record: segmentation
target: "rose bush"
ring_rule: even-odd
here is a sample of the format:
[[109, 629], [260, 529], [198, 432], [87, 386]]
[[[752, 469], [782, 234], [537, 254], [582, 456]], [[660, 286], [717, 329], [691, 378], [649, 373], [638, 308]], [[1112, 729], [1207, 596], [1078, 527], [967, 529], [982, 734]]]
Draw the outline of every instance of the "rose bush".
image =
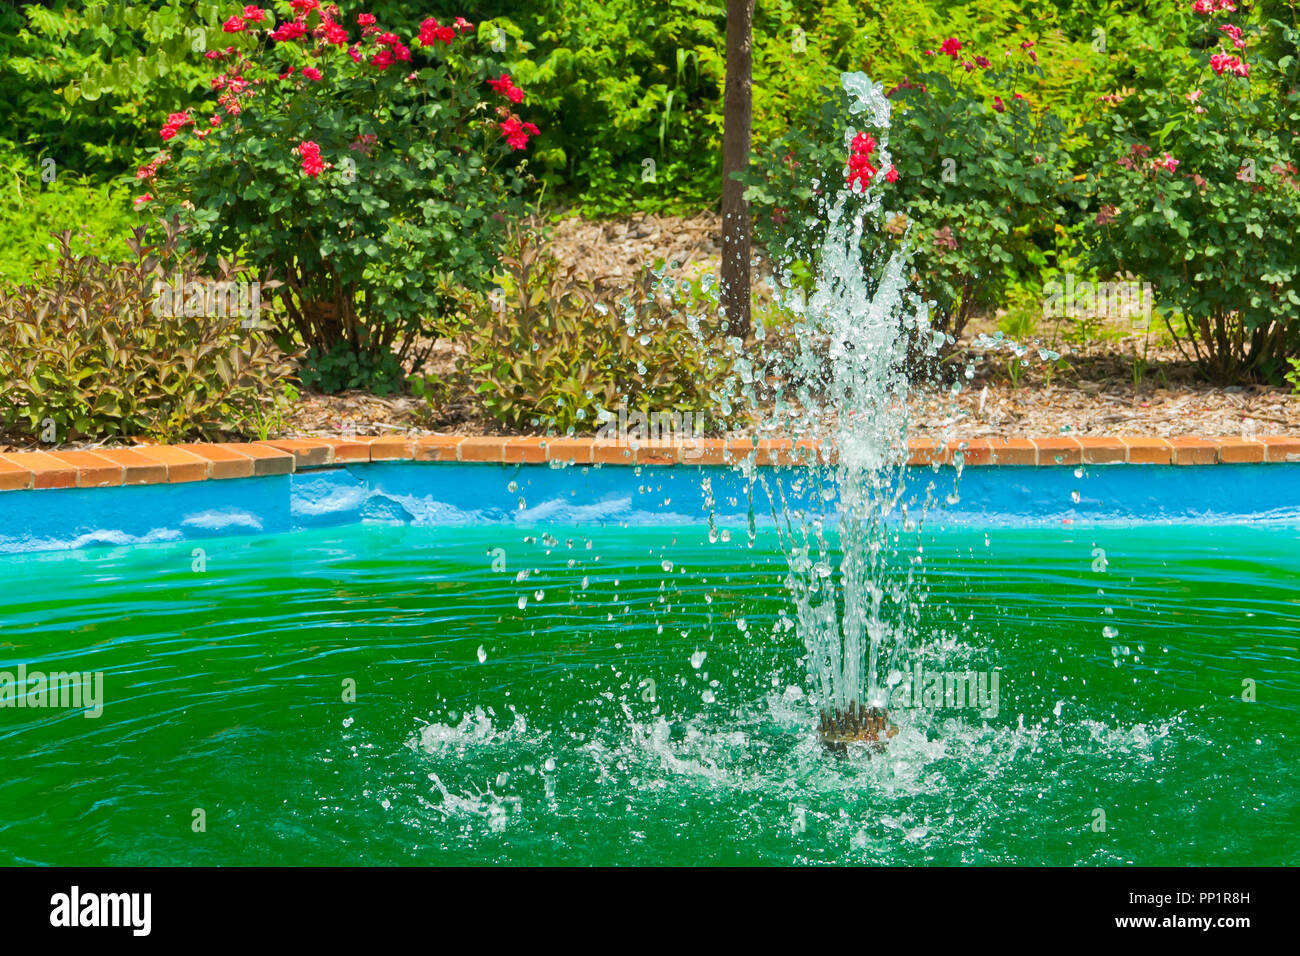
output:
[[[883, 217], [863, 232], [863, 262], [870, 268], [882, 268], [890, 252], [907, 244], [917, 289], [933, 304], [931, 327], [955, 339], [976, 310], [998, 305], [1010, 280], [1043, 267], [1056, 242], [1056, 231], [1074, 191], [1063, 126], [1049, 113], [1036, 109], [1023, 92], [1041, 75], [1031, 41], [1003, 55], [1003, 66], [967, 51], [958, 38], [948, 38], [933, 52], [935, 67], [888, 90], [895, 107], [888, 135], [892, 166], [884, 170]], [[826, 203], [845, 182], [868, 186], [877, 172], [874, 138], [861, 133], [845, 145], [855, 122], [846, 92], [826, 89], [819, 114], [796, 126], [765, 153], [747, 178], [759, 239], [773, 257], [790, 265], [795, 276], [812, 276], [826, 227]]]
[[1278, 95], [1279, 80], [1294, 64], [1272, 61], [1258, 42], [1282, 24], [1245, 20], [1231, 0], [1196, 0], [1187, 4], [1183, 21], [1159, 50], [1134, 51], [1134, 92], [1117, 98], [1113, 111], [1090, 131], [1099, 153], [1086, 182], [1091, 201], [1091, 263], [1103, 272], [1128, 272], [1153, 283], [1161, 312], [1182, 318], [1170, 326], [1180, 344], [1210, 378], [1225, 383], [1243, 380], [1281, 381], [1287, 357], [1300, 354], [1300, 241], [1294, 225], [1300, 217], [1300, 152], [1295, 141], [1300, 124], [1300, 98], [1292, 87]]
[[440, 23], [431, 17], [401, 35], [364, 12], [345, 22], [337, 7], [312, 0], [293, 0], [275, 10], [249, 3], [223, 21], [224, 48], [206, 51], [215, 109], [201, 103], [169, 114], [159, 133], [165, 147], [136, 173], [146, 192], [137, 201], [143, 212], [179, 217], [189, 227], [184, 239], [210, 258], [235, 255], [282, 278], [283, 333], [307, 349], [317, 385], [344, 380], [333, 371], [346, 363], [381, 370], [391, 352], [418, 365], [443, 319], [467, 293], [486, 292], [505, 226], [519, 212], [527, 174], [519, 156], [539, 130], [521, 115], [527, 96], [479, 45], [470, 22]]

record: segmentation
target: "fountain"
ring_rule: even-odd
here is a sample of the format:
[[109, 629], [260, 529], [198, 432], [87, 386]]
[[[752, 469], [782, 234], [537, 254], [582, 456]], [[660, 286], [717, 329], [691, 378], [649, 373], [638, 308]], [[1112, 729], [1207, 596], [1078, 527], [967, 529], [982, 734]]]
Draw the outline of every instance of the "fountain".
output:
[[[808, 669], [819, 698], [819, 736], [830, 750], [841, 753], [858, 743], [878, 752], [897, 731], [887, 716], [889, 689], [898, 682], [897, 665], [908, 638], [908, 611], [918, 555], [905, 553], [889, 520], [899, 510], [907, 461], [907, 353], [919, 340], [934, 350], [926, 305], [907, 290], [906, 249], [868, 267], [860, 252], [864, 231], [880, 220], [883, 200], [875, 173], [890, 168], [887, 147], [890, 105], [881, 87], [859, 72], [841, 76], [852, 112], [879, 136], [879, 170], [850, 162], [850, 180], [835, 191], [823, 210], [828, 226], [817, 264], [816, 284], [787, 347], [767, 347], [760, 336], [756, 358], [739, 363], [743, 391], [754, 408], [761, 399], [775, 410], [763, 428], [764, 436], [810, 438], [825, 452], [807, 463], [816, 473], [782, 481], [749, 468], [750, 479], [765, 488], [787, 563], [798, 629], [808, 651]], [[792, 506], [811, 480], [825, 488], [821, 501], [837, 503], [818, 512]], [[874, 137], [849, 128], [844, 143], [854, 153], [877, 147]], [[827, 539], [827, 525], [838, 527], [838, 548]]]

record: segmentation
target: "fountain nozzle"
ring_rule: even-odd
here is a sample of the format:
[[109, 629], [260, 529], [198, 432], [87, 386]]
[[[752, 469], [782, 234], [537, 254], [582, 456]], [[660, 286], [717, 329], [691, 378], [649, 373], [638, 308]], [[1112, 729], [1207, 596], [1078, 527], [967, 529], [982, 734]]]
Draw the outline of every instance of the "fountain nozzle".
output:
[[821, 712], [818, 733], [820, 740], [829, 751], [838, 754], [846, 754], [852, 744], [866, 745], [871, 752], [879, 753], [884, 751], [887, 741], [898, 733], [898, 728], [889, 723], [886, 709], [874, 707], [861, 708], [854, 700], [844, 711], [838, 708]]

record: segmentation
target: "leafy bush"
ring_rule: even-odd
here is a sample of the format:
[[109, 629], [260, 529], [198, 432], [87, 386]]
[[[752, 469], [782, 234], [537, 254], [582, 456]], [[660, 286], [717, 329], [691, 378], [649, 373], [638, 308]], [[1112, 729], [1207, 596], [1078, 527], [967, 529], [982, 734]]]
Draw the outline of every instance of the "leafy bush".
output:
[[688, 316], [657, 288], [652, 272], [642, 269], [629, 295], [614, 303], [591, 285], [575, 279], [573, 267], [562, 273], [559, 264], [526, 234], [518, 234], [513, 252], [503, 257], [500, 293], [482, 304], [466, 335], [467, 356], [461, 367], [491, 414], [510, 427], [565, 433], [593, 431], [601, 424], [601, 412], [616, 413], [618, 408], [703, 412], [725, 371], [718, 360], [709, 356]]
[[1300, 84], [1300, 0], [1256, 0], [1255, 7], [1261, 34], [1259, 38], [1259, 54], [1266, 60], [1277, 65], [1271, 78], [1275, 95], [1284, 96]]
[[1257, 379], [1280, 381], [1286, 356], [1300, 354], [1300, 240], [1294, 226], [1300, 215], [1300, 155], [1293, 132], [1300, 126], [1300, 96], [1293, 88], [1279, 98], [1273, 92], [1280, 67], [1253, 45], [1259, 34], [1248, 25], [1237, 46], [1230, 33], [1241, 28], [1223, 9], [1203, 15], [1188, 10], [1180, 30], [1172, 30], [1159, 58], [1144, 53], [1134, 90], [1092, 134], [1103, 147], [1087, 181], [1093, 200], [1092, 262], [1100, 268], [1132, 273], [1153, 284], [1162, 310], [1185, 318], [1185, 338], [1171, 325], [1180, 347], [1188, 347], [1204, 373], [1220, 383]]
[[[241, 315], [185, 315], [189, 309], [158, 308], [157, 283], [189, 291], [204, 280], [193, 257], [176, 254], [171, 240], [159, 246], [146, 245], [142, 227], [127, 241], [133, 259], [119, 264], [73, 253], [71, 231], [58, 235], [59, 261], [28, 284], [0, 293], [0, 377], [7, 385], [0, 403], [0, 424], [49, 441], [141, 435], [170, 442], [188, 438], [210, 438], [233, 432], [261, 413], [260, 403], [289, 375], [291, 364], [257, 331], [241, 328]], [[232, 281], [247, 277], [227, 264], [216, 276], [216, 281]]]
[[639, 0], [576, 4], [567, 0], [542, 0], [516, 8], [496, 24], [507, 32], [511, 67], [530, 92], [529, 108], [536, 110], [543, 130], [535, 156], [548, 187], [580, 201], [595, 213], [623, 213], [634, 210], [697, 210], [711, 205], [720, 191], [721, 96], [724, 68], [722, 6], [710, 0], [677, 0], [655, 3]]
[[[887, 141], [893, 168], [872, 169], [871, 187], [879, 192], [886, 209], [881, 221], [864, 231], [862, 258], [868, 269], [882, 269], [892, 249], [908, 248], [918, 291], [934, 304], [930, 327], [956, 339], [973, 313], [1000, 304], [1009, 282], [1044, 265], [1072, 192], [1069, 157], [1063, 146], [1064, 130], [1055, 116], [1036, 109], [1020, 91], [1042, 72], [1028, 57], [999, 68], [949, 41], [938, 65], [889, 91], [895, 106]], [[798, 278], [813, 276], [827, 226], [826, 206], [846, 182], [852, 139], [862, 121], [852, 114], [847, 91], [825, 89], [821, 110], [774, 143], [747, 177], [759, 241]]]
[[428, 18], [408, 43], [365, 14], [351, 27], [330, 19], [328, 9], [313, 7], [299, 17], [285, 4], [285, 19], [271, 32], [268, 14], [253, 6], [225, 23], [232, 51], [213, 57], [211, 86], [220, 91], [218, 111], [206, 120], [182, 111], [171, 114], [161, 132], [168, 148], [138, 173], [172, 214], [193, 226], [185, 239], [208, 256], [240, 254], [257, 268], [282, 275], [285, 328], [318, 356], [336, 355], [340, 347], [376, 362], [396, 346], [404, 360], [420, 335], [430, 332], [466, 289], [485, 289], [507, 219], [517, 211], [524, 178], [512, 158], [538, 130], [513, 112], [525, 95], [478, 46], [467, 21], [443, 26]]
[[1024, 343], [1031, 339], [1037, 331], [1039, 320], [1042, 316], [1042, 300], [1035, 290], [1022, 286], [1018, 286], [1008, 290], [1006, 312], [998, 322], [998, 329], [1015, 342]]

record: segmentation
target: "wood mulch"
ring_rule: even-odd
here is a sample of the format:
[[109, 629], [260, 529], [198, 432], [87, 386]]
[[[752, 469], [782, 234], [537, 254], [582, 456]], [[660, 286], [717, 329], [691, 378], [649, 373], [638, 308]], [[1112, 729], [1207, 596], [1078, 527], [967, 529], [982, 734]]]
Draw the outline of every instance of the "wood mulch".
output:
[[[1104, 339], [1083, 345], [1063, 344], [1057, 334], [1049, 344], [1070, 366], [1049, 376], [1043, 362], [1032, 362], [1016, 386], [1010, 382], [1005, 354], [985, 354], [971, 347], [978, 334], [996, 331], [996, 316], [973, 322], [962, 343], [977, 372], [955, 396], [946, 391], [919, 391], [911, 396], [912, 432], [918, 436], [942, 434], [954, 438], [1006, 437], [1067, 432], [1080, 435], [1227, 436], [1277, 433], [1300, 434], [1300, 399], [1282, 388], [1264, 386], [1218, 387], [1201, 380], [1192, 364], [1159, 335], [1121, 337], [1112, 329]], [[552, 225], [551, 249], [558, 258], [592, 281], [629, 279], [641, 264], [662, 260], [688, 276], [718, 269], [720, 217], [713, 212], [687, 218], [647, 215], [603, 222], [567, 217]], [[374, 433], [504, 434], [503, 428], [468, 395], [436, 410], [408, 397], [383, 399], [357, 394], [306, 397], [291, 418], [289, 431], [298, 435], [337, 435], [340, 429]], [[455, 344], [442, 343], [436, 364], [441, 371], [454, 366]], [[1136, 382], [1134, 369], [1138, 355], [1149, 364]]]
[[[1050, 372], [1043, 362], [1032, 362], [1015, 386], [1010, 380], [1005, 354], [985, 354], [973, 346], [977, 334], [996, 331], [996, 316], [974, 322], [960, 345], [976, 373], [955, 396], [946, 390], [916, 390], [911, 397], [912, 435], [963, 438], [1039, 436], [1068, 432], [1076, 435], [1233, 436], [1256, 434], [1300, 434], [1300, 399], [1286, 389], [1266, 386], [1218, 387], [1201, 380], [1190, 362], [1158, 335], [1121, 337], [1120, 330], [1110, 330], [1107, 337], [1080, 345], [1062, 344], [1054, 334], [1050, 347], [1061, 353], [1069, 368]], [[604, 222], [570, 216], [550, 224], [551, 251], [585, 279], [616, 285], [630, 278], [641, 265], [663, 260], [675, 275], [716, 274], [720, 254], [718, 214], [704, 213], [690, 217], [645, 215]], [[415, 434], [501, 435], [507, 431], [486, 413], [472, 395], [462, 395], [436, 408], [407, 394], [383, 398], [356, 392], [334, 395], [304, 394], [274, 437]], [[459, 347], [453, 342], [439, 342], [429, 368], [446, 374], [455, 367]], [[34, 443], [0, 438], [0, 452], [44, 447]], [[83, 448], [130, 442], [70, 442], [58, 447]], [[1135, 356], [1146, 356], [1146, 371], [1135, 380]]]
[[[1155, 361], [1141, 384], [1134, 385], [1131, 368], [1122, 354], [1064, 354], [1074, 371], [1056, 373], [1051, 384], [1031, 368], [1016, 388], [1009, 383], [1000, 359], [977, 363], [977, 374], [958, 394], [929, 390], [913, 394], [910, 403], [913, 436], [940, 435], [951, 438], [1042, 436], [1066, 432], [1078, 435], [1122, 435], [1227, 437], [1257, 434], [1300, 434], [1300, 397], [1287, 394], [1287, 390], [1265, 386], [1218, 388], [1195, 379], [1192, 366], [1180, 360]], [[282, 437], [336, 437], [341, 434], [506, 434], [506, 430], [468, 396], [436, 410], [410, 396], [381, 398], [359, 392], [332, 396], [306, 395], [294, 411]]]

